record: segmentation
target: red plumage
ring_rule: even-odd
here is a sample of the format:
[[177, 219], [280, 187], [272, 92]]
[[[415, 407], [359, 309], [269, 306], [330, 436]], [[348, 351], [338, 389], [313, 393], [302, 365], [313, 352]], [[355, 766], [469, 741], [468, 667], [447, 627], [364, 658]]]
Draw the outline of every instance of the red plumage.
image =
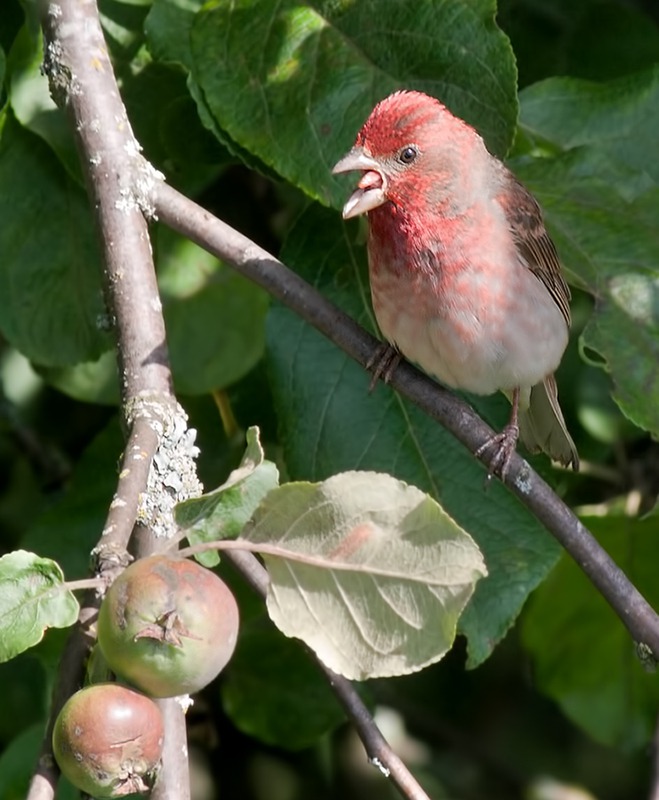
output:
[[378, 103], [358, 134], [354, 148], [334, 167], [334, 172], [361, 170], [362, 175], [343, 212], [346, 218], [366, 213], [369, 221], [368, 253], [372, 301], [378, 324], [386, 340], [416, 364], [448, 386], [484, 395], [503, 390], [514, 403], [509, 425], [486, 446], [496, 446], [490, 467], [504, 475], [519, 434], [531, 452], [543, 450], [560, 463], [578, 468], [578, 456], [561, 412], [553, 375], [567, 345], [570, 320], [568, 287], [562, 276], [556, 249], [547, 234], [539, 205], [502, 162], [488, 152], [479, 133], [432, 97], [412, 91], [395, 93]]

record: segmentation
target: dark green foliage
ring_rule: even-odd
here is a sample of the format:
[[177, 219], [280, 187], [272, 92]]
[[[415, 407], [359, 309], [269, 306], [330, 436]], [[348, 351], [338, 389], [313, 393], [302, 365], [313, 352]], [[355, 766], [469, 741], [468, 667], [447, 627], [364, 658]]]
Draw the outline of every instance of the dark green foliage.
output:
[[[554, 471], [542, 457], [534, 460], [652, 603], [659, 601], [653, 576], [659, 559], [659, 521], [653, 510], [659, 485], [659, 13], [652, 2], [613, 0], [499, 0], [331, 0], [305, 3], [283, 0], [101, 2], [104, 25], [131, 123], [148, 159], [177, 187], [276, 255], [366, 327], [373, 330], [362, 230], [339, 219], [347, 184], [329, 173], [376, 101], [399, 87], [433, 93], [481, 132], [490, 148], [508, 163], [540, 200], [573, 289], [573, 337], [558, 377], [563, 408], [586, 468], [578, 475]], [[645, 754], [657, 715], [656, 677], [643, 672], [628, 635], [592, 585], [565, 559], [542, 526], [499, 484], [483, 490], [483, 471], [460, 444], [384, 385], [368, 395], [369, 376], [320, 334], [201, 249], [155, 224], [152, 235], [177, 391], [199, 433], [201, 477], [209, 491], [223, 483], [244, 454], [243, 431], [258, 424], [268, 464], [276, 463], [280, 481], [320, 481], [342, 470], [385, 471], [433, 495], [479, 545], [488, 569], [458, 625], [465, 638], [445, 660], [416, 675], [367, 684], [372, 704], [399, 710], [415, 739], [403, 737], [407, 757], [434, 798], [543, 799], [533, 781], [543, 774], [586, 787], [601, 800], [646, 796], [650, 770]], [[84, 577], [115, 486], [122, 441], [117, 419], [115, 361], [102, 295], [96, 234], [68, 121], [49, 98], [37, 27], [18, 0], [3, 0], [0, 24], [0, 554], [20, 548], [57, 561], [69, 580]], [[308, 655], [264, 620], [262, 607], [223, 562], [246, 624], [223, 684], [207, 689], [190, 729], [217, 768], [222, 797], [261, 800], [284, 786], [282, 797], [355, 798], [386, 795], [391, 787], [355, 767], [340, 711]], [[0, 797], [24, 797], [62, 642], [61, 631], [50, 631], [37, 647], [0, 668], [11, 726], [0, 729]], [[469, 398], [495, 426], [506, 416], [505, 399]], [[257, 504], [277, 479], [268, 473], [249, 501]], [[245, 519], [231, 508], [232, 537]], [[509, 632], [522, 612], [522, 636]], [[239, 506], [239, 484], [226, 497]]]

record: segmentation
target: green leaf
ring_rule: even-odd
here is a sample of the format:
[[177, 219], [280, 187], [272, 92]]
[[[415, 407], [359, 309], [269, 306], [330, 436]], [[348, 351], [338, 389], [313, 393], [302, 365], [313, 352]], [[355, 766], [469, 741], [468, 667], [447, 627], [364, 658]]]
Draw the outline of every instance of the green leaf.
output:
[[329, 174], [332, 165], [349, 146], [377, 100], [402, 87], [419, 89], [438, 96], [455, 112], [480, 129], [494, 152], [505, 153], [511, 141], [517, 110], [514, 60], [508, 41], [494, 23], [495, 4], [489, 0], [400, 3], [396, 0], [345, 4], [317, 3], [318, 8], [291, 0], [220, 0], [204, 7], [196, 16], [191, 31], [192, 75], [214, 120], [234, 141], [311, 196], [338, 207], [345, 198], [341, 184]]
[[268, 294], [193, 243], [161, 227], [158, 234], [159, 264], [159, 282], [176, 387], [183, 394], [202, 394], [224, 388], [236, 382], [254, 367], [264, 352], [265, 318], [269, 302]]
[[36, 41], [26, 23], [17, 36], [10, 53], [9, 61], [10, 83], [9, 90], [10, 104], [18, 121], [27, 129], [38, 136], [50, 146], [75, 183], [83, 185], [79, 159], [68, 119], [63, 111], [57, 107], [50, 94], [48, 81], [42, 73], [43, 53], [41, 36]]
[[118, 59], [129, 60], [135, 58], [144, 41], [144, 21], [152, 0], [99, 0], [99, 11], [105, 37], [110, 47], [115, 63]]
[[82, 189], [76, 185], [47, 146], [38, 138], [23, 129], [9, 116], [0, 133], [0, 250], [0, 330], [14, 346], [30, 359], [47, 366], [60, 366], [95, 359], [112, 345], [109, 334], [100, 330], [99, 321], [105, 318], [100, 286], [99, 256], [87, 199]]
[[[40, 724], [35, 724], [23, 732], [8, 744], [0, 756], [0, 796], [5, 800], [23, 800], [28, 796], [28, 792], [35, 768], [44, 734], [44, 726]], [[60, 780], [57, 787], [56, 800], [79, 800], [80, 792], [69, 784], [67, 780]]]
[[117, 481], [117, 466], [124, 444], [118, 421], [115, 416], [108, 424], [91, 442], [78, 460], [73, 474], [64, 492], [31, 526], [21, 541], [21, 546], [52, 558], [58, 562], [67, 575], [80, 576], [87, 574], [89, 568], [90, 552], [97, 542], [104, 525]]
[[312, 3], [334, 25], [350, 44], [369, 59], [371, 75], [383, 70], [396, 80], [398, 88], [412, 88], [435, 95], [454, 112], [479, 130], [493, 152], [503, 156], [510, 147], [518, 114], [517, 73], [514, 54], [507, 37], [496, 25], [497, 4], [492, 0], [472, 0], [468, 3], [458, 0], [423, 0], [407, 4], [392, 0], [372, 0], [356, 3], [339, 3], [322, 1]]
[[154, 0], [150, 11], [145, 21], [145, 31], [149, 48], [154, 57], [158, 60], [182, 64], [189, 72], [192, 68], [192, 59], [189, 36], [197, 11], [203, 6], [203, 0]]
[[346, 472], [318, 484], [290, 483], [270, 491], [238, 539], [263, 555], [270, 578], [266, 605], [271, 618], [285, 635], [302, 639], [329, 668], [349, 678], [359, 680], [412, 673], [440, 659], [453, 644], [457, 620], [486, 569], [478, 547], [430, 496], [388, 475], [365, 472]]
[[85, 362], [63, 367], [38, 367], [37, 371], [49, 384], [70, 397], [83, 402], [95, 403], [107, 405], [118, 405], [120, 395], [119, 391], [116, 352], [108, 349], [99, 359], [89, 362]]
[[[276, 466], [265, 458], [259, 439], [259, 428], [253, 427], [246, 432], [247, 447], [240, 466], [234, 470], [220, 487], [199, 497], [177, 504], [175, 511], [175, 518], [178, 525], [186, 531], [186, 537], [191, 545], [237, 537], [261, 501], [279, 482], [279, 474]], [[197, 559], [205, 566], [213, 568], [219, 561], [218, 553], [212, 551], [198, 555]]]
[[580, 17], [566, 43], [567, 63], [562, 71], [559, 67], [556, 72], [601, 81], [640, 71], [656, 63], [659, 50], [659, 29], [647, 6], [644, 14], [640, 7], [626, 6], [614, 0], [600, 0], [591, 4]]
[[659, 66], [606, 84], [562, 78], [547, 80], [522, 92], [521, 128], [535, 146], [531, 153], [542, 157], [517, 161], [512, 167], [539, 199], [546, 213], [547, 222], [571, 280], [589, 291], [596, 298], [595, 311], [581, 338], [582, 355], [610, 373], [615, 386], [614, 399], [627, 418], [655, 435], [659, 433], [659, 379], [653, 366], [659, 358], [659, 317], [656, 299], [659, 288], [659, 239], [655, 230], [659, 209], [659, 142], [656, 132], [659, 125]]
[[309, 656], [297, 643], [284, 637], [267, 621], [261, 618], [242, 625], [237, 648], [224, 674], [221, 690], [224, 709], [238, 729], [267, 743], [293, 750], [301, 749], [316, 744], [319, 737], [338, 726], [345, 718], [329, 685]]
[[621, 165], [640, 175], [646, 174], [659, 182], [659, 137], [655, 134], [659, 127], [659, 65], [651, 69], [609, 82], [594, 82], [564, 77], [552, 78], [529, 87], [520, 93], [520, 128], [532, 140], [547, 141], [564, 150], [590, 146], [595, 148], [600, 156], [596, 169], [598, 175], [603, 157]]
[[143, 149], [145, 157], [160, 169], [181, 192], [191, 194], [208, 185], [216, 177], [219, 167], [229, 159], [229, 154], [202, 124], [187, 85], [186, 75], [179, 66], [146, 61], [138, 66], [131, 62], [125, 64], [119, 77], [122, 89], [122, 95], [133, 130]]
[[[354, 468], [388, 472], [429, 493], [478, 542], [488, 567], [489, 577], [479, 583], [473, 598], [460, 622], [460, 629], [469, 638], [469, 664], [473, 667], [485, 660], [513, 623], [527, 597], [555, 563], [559, 549], [537, 520], [497, 481], [484, 492], [484, 470], [448, 432], [386, 386], [378, 386], [372, 394], [367, 391], [371, 376], [293, 313], [275, 305], [269, 315], [267, 330], [267, 354], [287, 467], [293, 479], [319, 480], [337, 472]], [[364, 247], [353, 244], [357, 226], [344, 226], [335, 214], [315, 205], [301, 217], [288, 239], [281, 257], [334, 302], [370, 329], [375, 329], [369, 301]], [[501, 425], [507, 402], [501, 397], [478, 401], [478, 408], [495, 425]]]
[[1, 46], [0, 49], [0, 85], [4, 85], [6, 66], [6, 58], [4, 50]]
[[[41, 644], [5, 662], [0, 664], [0, 685], [11, 688], [3, 699], [3, 712], [0, 718], [0, 742], [5, 743], [10, 741], [26, 728], [45, 719], [49, 706], [54, 672], [44, 667], [38, 652], [52, 635], [52, 630], [46, 634]], [[2, 791], [2, 779], [0, 775], [0, 796], [4, 800], [7, 794]], [[68, 636], [69, 630], [60, 630], [64, 635]]]
[[499, 0], [497, 21], [510, 37], [519, 72], [519, 86], [524, 87], [553, 75], [565, 75], [602, 81], [619, 77], [648, 67], [656, 62], [659, 49], [659, 30], [647, 4], [643, 14], [642, 3], [622, 3], [617, 0], [581, 0], [577, 3], [567, 0]]
[[211, 182], [220, 168], [234, 160], [230, 154], [201, 122], [200, 115], [186, 83], [185, 93], [175, 99], [162, 111], [159, 127], [159, 133], [166, 156], [164, 167], [167, 172], [176, 178], [177, 188], [183, 182], [186, 187], [193, 184], [204, 186]]
[[[645, 671], [627, 631], [601, 594], [595, 590], [574, 561], [565, 557], [533, 596], [523, 622], [523, 640], [534, 658], [536, 680], [541, 689], [557, 701], [567, 715], [595, 739], [608, 745], [631, 749], [641, 747], [651, 741], [656, 724], [656, 710], [659, 703], [659, 686], [656, 675]], [[656, 578], [656, 566], [659, 556], [656, 519], [639, 520], [621, 516], [587, 518], [583, 520], [609, 554], [624, 571], [653, 607], [659, 607], [659, 589]]]
[[610, 372], [615, 388], [613, 396], [623, 413], [637, 425], [655, 434], [659, 433], [659, 376], [654, 366], [659, 359], [659, 315], [656, 297], [659, 290], [659, 239], [656, 228], [656, 220], [659, 213], [659, 187], [650, 189], [633, 200], [627, 200], [607, 180], [584, 173], [584, 152], [576, 151], [550, 159], [538, 159], [531, 164], [521, 165], [515, 170], [542, 203], [550, 231], [571, 279], [592, 293], [596, 299], [594, 313], [582, 335], [582, 353], [594, 363]]
[[7, 800], [24, 800], [28, 795], [29, 785], [44, 734], [43, 725], [35, 724], [15, 738], [3, 752], [0, 756], [0, 795]]
[[67, 627], [75, 623], [79, 612], [79, 605], [75, 597], [64, 585], [64, 576], [58, 564], [50, 559], [41, 558], [27, 551], [17, 550], [0, 558], [0, 662], [7, 661], [41, 641], [45, 630], [50, 627]]
[[[265, 318], [269, 302], [268, 294], [193, 243], [160, 226], [156, 240], [159, 283], [175, 385], [178, 392], [189, 395], [205, 394], [234, 384], [247, 374], [264, 355]], [[116, 404], [119, 396], [116, 358], [113, 350], [97, 360], [60, 368], [43, 368], [39, 371], [47, 381], [72, 397], [88, 402]]]

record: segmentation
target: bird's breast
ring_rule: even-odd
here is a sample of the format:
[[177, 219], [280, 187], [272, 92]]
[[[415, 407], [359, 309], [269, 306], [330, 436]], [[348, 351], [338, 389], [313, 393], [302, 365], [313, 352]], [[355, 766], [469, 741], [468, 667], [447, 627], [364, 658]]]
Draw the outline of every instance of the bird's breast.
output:
[[481, 394], [536, 384], [557, 367], [566, 345], [568, 332], [560, 311], [544, 286], [521, 261], [509, 230], [494, 213], [441, 219], [410, 220], [399, 214], [369, 215], [369, 266], [373, 307], [380, 329], [387, 340], [395, 344], [406, 357], [449, 386]]

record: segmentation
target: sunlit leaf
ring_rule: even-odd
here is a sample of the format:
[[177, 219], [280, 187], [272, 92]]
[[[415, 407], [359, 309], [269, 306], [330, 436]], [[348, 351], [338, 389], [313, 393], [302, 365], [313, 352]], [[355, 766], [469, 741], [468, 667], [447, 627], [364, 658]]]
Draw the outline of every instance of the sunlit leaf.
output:
[[486, 572], [484, 561], [475, 543], [431, 498], [415, 488], [384, 474], [348, 471], [317, 484], [291, 483], [272, 491], [261, 504], [238, 541], [247, 543], [263, 555], [271, 579], [266, 603], [272, 620], [287, 635], [303, 639], [332, 670], [356, 680], [412, 673], [440, 659], [452, 645], [459, 616], [472, 593], [476, 583]]
[[10, 116], [0, 134], [0, 207], [0, 329], [6, 338], [28, 358], [48, 366], [60, 366], [96, 358], [111, 345], [110, 334], [104, 330], [105, 311], [101, 298], [99, 259], [93, 223], [85, 192], [67, 174], [52, 151], [38, 138], [23, 129]]
[[[460, 631], [468, 637], [469, 662], [473, 667], [485, 660], [512, 625], [528, 595], [546, 575], [558, 557], [558, 547], [531, 513], [497, 482], [484, 491], [485, 470], [451, 434], [389, 388], [381, 385], [369, 394], [369, 374], [290, 311], [276, 305], [268, 315], [267, 352], [287, 467], [293, 479], [321, 480], [337, 472], [354, 468], [387, 472], [428, 492], [476, 540], [487, 561], [489, 579], [480, 582], [460, 622]], [[301, 217], [289, 237], [281, 257], [322, 292], [367, 327], [375, 330], [367, 283], [365, 249], [355, 226], [344, 226], [336, 213], [315, 206]], [[472, 399], [493, 425], [500, 426], [508, 414], [506, 400], [502, 397]]]
[[[246, 432], [247, 447], [240, 466], [234, 470], [220, 487], [197, 498], [191, 499], [177, 505], [175, 515], [178, 525], [185, 530], [186, 536], [191, 545], [214, 541], [223, 538], [234, 538], [238, 536], [258, 505], [268, 492], [279, 484], [279, 476], [276, 465], [265, 459], [257, 428], [251, 428]], [[211, 551], [197, 555], [199, 561], [207, 567], [215, 566], [219, 560], [217, 553]]]
[[50, 559], [45, 559], [23, 550], [16, 550], [0, 558], [0, 661], [7, 661], [40, 641], [48, 627], [68, 627], [77, 620], [79, 605], [73, 594], [64, 586], [64, 576], [58, 564]]
[[375, 103], [397, 88], [414, 88], [436, 95], [456, 113], [477, 126], [495, 152], [504, 153], [510, 145], [517, 111], [514, 62], [508, 40], [494, 25], [495, 4], [489, 0], [400, 3], [396, 0], [344, 4], [331, 2], [302, 3], [291, 0], [222, 0], [205, 6], [196, 16], [191, 29], [190, 50], [164, 45], [160, 36], [158, 47], [192, 61], [191, 74], [212, 117], [234, 142], [316, 199], [339, 206], [344, 193], [330, 173], [331, 166], [348, 147]]
[[265, 317], [269, 303], [268, 295], [261, 289], [191, 242], [162, 228], [159, 233], [158, 243], [162, 255], [159, 259], [159, 281], [176, 388], [184, 394], [201, 394], [225, 388], [243, 377], [264, 354]]

